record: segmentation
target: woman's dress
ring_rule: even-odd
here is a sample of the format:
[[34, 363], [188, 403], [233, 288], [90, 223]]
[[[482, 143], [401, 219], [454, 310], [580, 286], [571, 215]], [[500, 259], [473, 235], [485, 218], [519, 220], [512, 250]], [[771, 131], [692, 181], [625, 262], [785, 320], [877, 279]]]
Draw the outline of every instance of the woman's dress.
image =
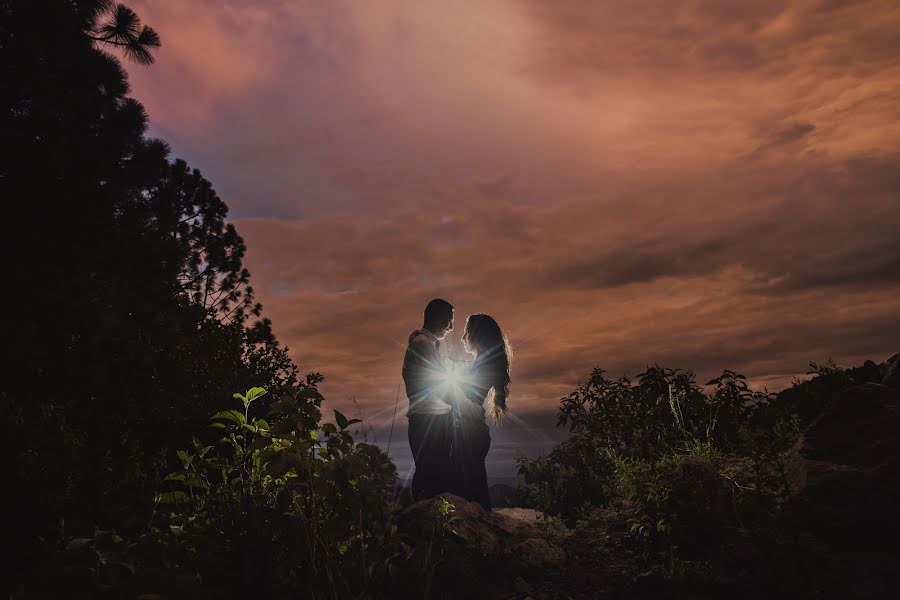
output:
[[490, 432], [485, 416], [484, 403], [490, 387], [482, 364], [477, 358], [465, 371], [456, 394], [452, 412], [453, 433], [452, 458], [455, 493], [468, 500], [479, 502], [486, 510], [491, 511], [485, 463], [485, 459], [490, 447]]

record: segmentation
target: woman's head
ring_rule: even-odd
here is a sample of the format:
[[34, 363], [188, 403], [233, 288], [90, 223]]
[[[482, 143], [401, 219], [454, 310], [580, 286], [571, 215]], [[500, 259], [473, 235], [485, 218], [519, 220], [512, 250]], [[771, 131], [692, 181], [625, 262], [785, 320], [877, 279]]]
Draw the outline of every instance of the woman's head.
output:
[[499, 421], [507, 411], [506, 402], [509, 392], [510, 374], [510, 365], [512, 358], [512, 350], [507, 337], [497, 322], [490, 316], [483, 314], [475, 314], [468, 317], [464, 328], [463, 341], [466, 350], [477, 356], [487, 378], [488, 388], [488, 395], [493, 399], [493, 408], [492, 412], [495, 419]]

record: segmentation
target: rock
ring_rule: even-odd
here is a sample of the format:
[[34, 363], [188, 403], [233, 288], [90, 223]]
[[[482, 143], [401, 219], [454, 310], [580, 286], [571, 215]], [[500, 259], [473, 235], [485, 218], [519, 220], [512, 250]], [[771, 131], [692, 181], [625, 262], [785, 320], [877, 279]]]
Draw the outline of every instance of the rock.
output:
[[801, 437], [794, 449], [789, 461], [788, 477], [793, 496], [785, 508], [784, 515], [797, 530], [811, 532], [818, 538], [833, 544], [869, 545], [879, 543], [895, 546], [900, 527], [897, 508], [900, 504], [900, 390], [873, 383], [868, 383], [849, 390], [835, 400]]
[[900, 351], [889, 358], [882, 367], [883, 371], [882, 384], [891, 387], [900, 387]]
[[566, 553], [553, 537], [534, 524], [538, 517], [525, 509], [508, 509], [504, 511], [487, 512], [480, 505], [449, 494], [411, 504], [403, 511], [400, 521], [400, 532], [413, 540], [430, 540], [435, 534], [435, 514], [443, 499], [453, 505], [451, 527], [455, 533], [445, 535], [447, 566], [454, 572], [467, 578], [478, 577], [479, 573], [496, 580], [498, 573], [504, 573], [510, 582], [517, 575], [533, 575], [535, 569], [547, 569], [561, 566], [566, 561]]
[[783, 528], [798, 540], [800, 554], [805, 553], [834, 593], [847, 597], [884, 597], [887, 589], [900, 589], [900, 547], [896, 544], [900, 531], [900, 519], [897, 508], [900, 504], [900, 389], [874, 383], [867, 383], [846, 391], [834, 400], [800, 438], [789, 459], [788, 479], [792, 495], [783, 508], [780, 518]]
[[492, 511], [496, 514], [506, 516], [516, 520], [531, 524], [536, 524], [544, 518], [544, 513], [535, 509], [527, 508], [503, 508]]
[[597, 530], [606, 533], [613, 531], [627, 525], [627, 519], [623, 512], [607, 508], [596, 508], [590, 512], [588, 519], [589, 525]]
[[536, 537], [530, 537], [512, 546], [512, 557], [515, 564], [523, 570], [538, 569], [547, 569], [563, 564], [566, 559], [566, 554], [561, 547], [548, 539]]

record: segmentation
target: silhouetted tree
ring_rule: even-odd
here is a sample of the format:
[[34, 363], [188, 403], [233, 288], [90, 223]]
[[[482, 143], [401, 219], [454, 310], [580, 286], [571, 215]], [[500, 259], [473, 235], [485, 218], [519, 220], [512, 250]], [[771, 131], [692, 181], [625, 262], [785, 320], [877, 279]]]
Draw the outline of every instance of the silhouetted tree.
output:
[[166, 143], [145, 137], [148, 116], [140, 103], [128, 97], [128, 79], [118, 60], [106, 50], [121, 49], [126, 59], [149, 65], [160, 38], [127, 7], [100, 0], [4, 0], [0, 2], [0, 182], [0, 249], [5, 260], [4, 329], [12, 356], [6, 360], [0, 400], [4, 413], [2, 434], [12, 471], [11, 524], [5, 538], [19, 558], [3, 566], [16, 572], [41, 551], [40, 539], [53, 541], [60, 534], [60, 517], [79, 515], [83, 524], [65, 519], [67, 533], [96, 524], [127, 526], [114, 512], [152, 495], [142, 489], [161, 470], [168, 448], [179, 447], [232, 392], [258, 384], [272, 390], [268, 398], [277, 399], [279, 386], [315, 385], [317, 377], [298, 383], [297, 369], [275, 338], [268, 320], [246, 323], [261, 313], [242, 262], [246, 246], [233, 226], [225, 222], [227, 207], [200, 173], [180, 160], [169, 162]]
[[140, 64], [151, 64], [154, 60], [151, 50], [161, 45], [159, 36], [151, 27], [141, 24], [140, 20], [135, 12], [121, 3], [115, 4], [107, 0], [94, 2], [95, 28], [93, 32], [86, 32], [90, 38], [103, 43], [121, 47], [126, 57]]

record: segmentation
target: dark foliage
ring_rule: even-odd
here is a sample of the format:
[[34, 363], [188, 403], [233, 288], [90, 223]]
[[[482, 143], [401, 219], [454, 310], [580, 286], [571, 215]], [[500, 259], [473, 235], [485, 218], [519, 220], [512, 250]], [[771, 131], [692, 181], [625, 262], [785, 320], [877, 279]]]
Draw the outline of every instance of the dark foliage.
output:
[[126, 74], [112, 52], [122, 50], [127, 59], [149, 64], [160, 39], [126, 7], [98, 0], [71, 1], [13, 0], [0, 2], [0, 127], [4, 137], [0, 157], [0, 249], [7, 258], [7, 280], [20, 288], [4, 294], [8, 355], [0, 399], [4, 412], [2, 439], [9, 445], [11, 522], [4, 536], [17, 559], [3, 564], [14, 574], [38, 560], [61, 537], [93, 531], [94, 526], [127, 528], [144, 510], [158, 477], [165, 474], [167, 461], [233, 390], [265, 385], [274, 402], [287, 390], [316, 385], [318, 376], [298, 382], [297, 369], [275, 338], [269, 320], [248, 322], [260, 313], [242, 263], [245, 245], [233, 226], [225, 222], [227, 207], [200, 173], [179, 160], [171, 162], [164, 142], [146, 137], [147, 116], [142, 106], [130, 97]]
[[743, 375], [727, 370], [705, 385], [715, 387], [707, 393], [695, 382], [692, 372], [650, 367], [633, 381], [626, 377], [610, 381], [601, 369], [595, 369], [587, 382], [561, 401], [557, 423], [568, 427], [573, 434], [545, 456], [532, 460], [519, 458], [519, 469], [529, 501], [544, 512], [561, 518], [571, 526], [580, 523], [597, 507], [616, 507], [629, 512], [632, 534], [645, 541], [662, 541], [686, 549], [714, 551], [722, 526], [764, 528], [772, 526], [779, 506], [789, 493], [785, 457], [801, 430], [811, 423], [831, 401], [852, 386], [881, 379], [881, 370], [870, 360], [860, 367], [844, 370], [831, 363], [824, 365], [810, 364], [813, 377], [777, 394], [750, 390]]

